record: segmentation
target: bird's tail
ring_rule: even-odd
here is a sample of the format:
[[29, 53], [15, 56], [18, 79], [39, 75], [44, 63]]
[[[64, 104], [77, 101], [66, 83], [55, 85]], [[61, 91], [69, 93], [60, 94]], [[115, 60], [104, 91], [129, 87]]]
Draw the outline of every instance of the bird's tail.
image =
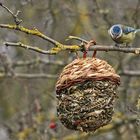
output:
[[140, 29], [136, 29], [135, 32], [135, 33], [140, 32]]

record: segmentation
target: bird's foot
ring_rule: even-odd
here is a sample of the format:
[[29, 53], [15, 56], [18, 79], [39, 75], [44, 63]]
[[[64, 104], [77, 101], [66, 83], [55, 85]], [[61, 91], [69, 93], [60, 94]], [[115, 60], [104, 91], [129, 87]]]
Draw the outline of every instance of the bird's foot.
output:
[[116, 47], [120, 47], [120, 45], [116, 43], [114, 46]]
[[121, 48], [128, 47], [128, 43], [127, 45], [125, 44], [115, 44], [115, 47]]
[[128, 44], [125, 44], [125, 47], [130, 48], [132, 47]]

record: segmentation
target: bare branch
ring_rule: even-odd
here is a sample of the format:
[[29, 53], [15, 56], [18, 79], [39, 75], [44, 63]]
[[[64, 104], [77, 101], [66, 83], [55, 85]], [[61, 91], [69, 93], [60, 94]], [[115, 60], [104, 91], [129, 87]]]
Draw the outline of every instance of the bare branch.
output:
[[23, 32], [27, 34], [34, 35], [39, 37], [43, 39], [48, 41], [56, 46], [60, 45], [62, 44], [56, 41], [51, 38], [48, 37], [35, 28], [33, 29], [29, 29], [19, 25], [17, 26], [18, 25], [4, 24], [0, 24], [0, 28], [4, 28], [16, 30]]
[[140, 76], [140, 71], [130, 71], [126, 70], [121, 72], [118, 74], [125, 76]]
[[76, 40], [86, 43], [88, 43], [88, 41], [86, 41], [86, 40], [76, 36], [68, 36], [68, 39], [67, 37], [66, 41], [69, 40]]
[[18, 10], [15, 15], [8, 7], [7, 7], [1, 3], [0, 2], [0, 6], [7, 10], [9, 14], [10, 13], [11, 14], [13, 18], [15, 23], [17, 24], [15, 25], [19, 25], [22, 21], [22, 20], [18, 18], [18, 16], [21, 11]]
[[12, 46], [19, 47], [31, 50], [35, 51], [42, 54], [53, 54], [53, 52], [44, 50], [37, 47], [33, 47], [33, 46], [26, 45], [20, 42], [15, 43], [9, 42], [8, 42], [3, 43], [7, 46]]
[[13, 25], [7, 24], [0, 24], [0, 28], [4, 28], [16, 30], [29, 34], [37, 36], [43, 39], [48, 41], [54, 45], [56, 46], [54, 47], [50, 50], [46, 51], [47, 50], [42, 50], [37, 47], [34, 47], [23, 44], [19, 42], [17, 43], [6, 42], [5, 45], [10, 46], [17, 46], [30, 49], [43, 54], [50, 54], [50, 55], [59, 53], [61, 51], [67, 50], [76, 51], [81, 49], [80, 46], [76, 45], [64, 45], [55, 40], [54, 40], [51, 38], [50, 38], [37, 30], [38, 29], [33, 28], [35, 29], [29, 29], [22, 26]]
[[7, 46], [12, 46], [19, 47], [35, 51], [42, 54], [54, 55], [60, 52], [61, 51], [67, 50], [72, 51], [77, 51], [81, 50], [80, 46], [74, 45], [66, 45], [60, 44], [62, 45], [53, 48], [49, 50], [44, 50], [37, 47], [30, 46], [22, 43], [20, 42], [15, 43], [11, 42], [5, 42], [4, 44]]
[[[61, 51], [67, 50], [74, 51], [81, 51], [81, 47], [76, 45], [64, 45], [59, 47], [55, 47], [50, 50], [46, 50], [48, 51], [38, 48], [39, 47], [35, 47], [27, 45], [26, 45], [20, 42], [15, 43], [9, 42], [8, 42], [3, 43], [7, 46], [12, 46], [19, 47], [35, 51], [42, 54], [46, 54], [53, 55], [59, 53]], [[140, 54], [140, 48], [124, 48], [113, 46], [97, 45], [93, 45], [95, 46], [91, 46], [88, 51], [107, 51], [105, 52], [110, 51], [117, 51], [121, 52], [128, 53]]]
[[[37, 47], [33, 47], [31, 46], [25, 45], [19, 42], [18, 43], [14, 43], [6, 42], [5, 44], [8, 46], [17, 46], [30, 49], [43, 54], [51, 54], [49, 55], [60, 53], [58, 52], [66, 50], [75, 51], [81, 51], [82, 49], [83, 48], [77, 45], [64, 45], [48, 37], [40, 32], [36, 29], [31, 29], [31, 30], [26, 28], [22, 26], [13, 25], [5, 24], [0, 24], [1, 29], [2, 28], [6, 28], [11, 29], [18, 30], [25, 33], [38, 36], [38, 37], [42, 37], [41, 38], [46, 40], [54, 44], [57, 47], [51, 48], [53, 49], [46, 51], [47, 50], [43, 50]], [[123, 48], [112, 46], [107, 46], [95, 45], [90, 47], [89, 51], [118, 51], [126, 53], [129, 53], [140, 54], [140, 48]], [[68, 38], [73, 39], [74, 39], [86, 42], [87, 44], [87, 41], [83, 39], [81, 39], [78, 37], [71, 36]]]
[[64, 62], [56, 60], [56, 61], [41, 59], [42, 58], [37, 58], [35, 59], [23, 61], [12, 62], [12, 67], [14, 68], [15, 67], [28, 66], [38, 64], [46, 64], [44, 65], [51, 64], [61, 66], [67, 65], [64, 63]]
[[[126, 53], [131, 53], [140, 54], [140, 48], [135, 48], [131, 47], [131, 46], [126, 48], [126, 46], [125, 45], [120, 47], [104, 45], [93, 45], [95, 46], [90, 46], [90, 47], [88, 51], [96, 51], [94, 50], [99, 51], [118, 51]], [[71, 40], [71, 39], [80, 41], [86, 43], [88, 43], [88, 41], [86, 41], [86, 40], [79, 37], [73, 36], [69, 36], [67, 40]]]
[[140, 54], [140, 48], [128, 48], [124, 47], [126, 48], [122, 47], [111, 46], [105, 45], [107, 46], [103, 45], [93, 45], [95, 46], [91, 46], [89, 49], [89, 51], [95, 51], [93, 50], [102, 51], [117, 51], [121, 52], [128, 53]]
[[0, 73], [0, 78], [17, 78], [28, 79], [32, 79], [36, 78], [34, 79], [41, 78], [55, 79], [59, 76], [55, 75], [48, 74], [42, 73], [31, 74], [23, 73], [14, 73], [14, 76], [13, 76], [10, 74]]

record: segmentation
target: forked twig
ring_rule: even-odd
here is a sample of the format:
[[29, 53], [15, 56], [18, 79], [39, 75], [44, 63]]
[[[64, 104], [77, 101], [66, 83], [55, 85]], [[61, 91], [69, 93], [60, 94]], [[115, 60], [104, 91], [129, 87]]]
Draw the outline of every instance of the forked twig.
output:
[[8, 7], [7, 7], [0, 2], [0, 6], [4, 8], [4, 9], [8, 11], [8, 13], [10, 13], [11, 14], [13, 18], [15, 23], [17, 24], [15, 25], [18, 25], [23, 21], [17, 17], [20, 15], [18, 14], [22, 12], [18, 10], [15, 15]]

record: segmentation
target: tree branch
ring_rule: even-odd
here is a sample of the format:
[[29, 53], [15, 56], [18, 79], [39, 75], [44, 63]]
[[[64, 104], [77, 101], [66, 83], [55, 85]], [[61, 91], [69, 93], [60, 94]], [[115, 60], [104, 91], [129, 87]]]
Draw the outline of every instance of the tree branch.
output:
[[28, 79], [32, 79], [36, 78], [34, 79], [39, 78], [46, 78], [55, 79], [59, 76], [55, 75], [48, 74], [42, 73], [31, 74], [23, 73], [14, 73], [14, 76], [13, 76], [10, 74], [0, 73], [0, 78], [17, 78]]
[[48, 50], [48, 51], [41, 49], [40, 48], [27, 45], [24, 44], [20, 42], [15, 43], [11, 42], [5, 42], [4, 44], [7, 46], [12, 46], [19, 47], [31, 50], [35, 51], [42, 54], [54, 54], [54, 53]]
[[103, 45], [93, 45], [95, 46], [91, 46], [89, 49], [89, 51], [95, 51], [93, 50], [102, 51], [117, 51], [121, 52], [128, 53], [140, 54], [140, 48], [128, 48], [124, 47], [126, 48], [122, 47], [111, 46]]
[[119, 74], [123, 76], [140, 76], [140, 71], [133, 71], [125, 70], [119, 73]]
[[48, 37], [42, 33], [37, 30], [36, 28], [32, 29], [29, 29], [19, 25], [22, 21], [23, 20], [18, 19], [18, 14], [21, 12], [19, 11], [18, 10], [16, 14], [15, 14], [8, 8], [4, 5], [1, 3], [0, 2], [0, 6], [7, 10], [9, 14], [10, 13], [11, 14], [14, 19], [14, 20], [16, 24], [17, 25], [5, 24], [0, 24], [0, 28], [4, 28], [17, 30], [23, 32], [27, 34], [35, 35], [39, 37], [48, 41], [56, 46], [62, 45], [62, 44]]
[[[115, 46], [101, 45], [93, 45], [95, 46], [90, 46], [89, 50], [87, 51], [96, 51], [94, 50], [99, 51], [117, 51], [127, 53], [131, 53], [140, 54], [140, 48], [134, 48], [130, 46], [129, 48], [124, 45], [124, 46], [119, 47]], [[68, 39], [65, 40], [77, 40], [87, 44], [89, 42], [87, 41], [86, 40], [79, 37], [73, 36], [69, 36]]]
[[0, 28], [4, 28], [16, 30], [23, 32], [27, 34], [34, 35], [39, 37], [43, 39], [48, 41], [56, 46], [58, 46], [62, 45], [62, 44], [56, 41], [51, 38], [48, 37], [42, 33], [37, 29], [36, 28], [32, 29], [29, 29], [19, 25], [17, 26], [18, 25], [6, 24], [0, 24]]
[[79, 37], [75, 36], [68, 36], [68, 39], [67, 37], [66, 41], [71, 40], [76, 40], [80, 41], [84, 43], [88, 43], [88, 41]]
[[61, 66], [67, 65], [64, 63], [64, 62], [56, 60], [56, 61], [41, 59], [42, 58], [37, 58], [35, 59], [23, 61], [12, 62], [12, 67], [14, 68], [15, 67], [28, 66], [38, 64], [46, 64], [44, 65], [51, 64]]
[[18, 10], [15, 15], [8, 7], [7, 7], [1, 3], [0, 2], [0, 6], [7, 10], [7, 12], [11, 14], [13, 18], [15, 23], [17, 24], [15, 25], [19, 25], [22, 21], [22, 20], [18, 18], [18, 16], [21, 11]]
[[[53, 55], [59, 53], [61, 51], [67, 50], [72, 51], [81, 51], [81, 47], [76, 45], [64, 45], [60, 47], [55, 47], [51, 49], [46, 51], [47, 50], [40, 49], [40, 48], [27, 45], [24, 44], [20, 42], [15, 43], [9, 42], [7, 42], [3, 43], [7, 46], [12, 46], [19, 47], [32, 50], [42, 54], [46, 54]], [[124, 48], [113, 46], [97, 45], [93, 45], [95, 46], [91, 46], [88, 51], [107, 51], [105, 52], [110, 51], [117, 51], [121, 52], [128, 53], [140, 54], [140, 48]]]
[[67, 50], [72, 51], [78, 51], [82, 49], [77, 45], [66, 45], [60, 44], [62, 45], [53, 48], [49, 50], [44, 50], [37, 47], [30, 46], [22, 43], [20, 42], [15, 43], [11, 42], [5, 42], [4, 44], [7, 46], [12, 46], [19, 47], [35, 51], [39, 53], [44, 54], [54, 55], [60, 52], [61, 51]]
[[[8, 42], [5, 43], [6, 46], [13, 46], [20, 47], [32, 50], [42, 54], [46, 54], [53, 55], [59, 53], [61, 51], [67, 50], [74, 51], [81, 51], [85, 48], [84, 47], [83, 45], [66, 45], [62, 44], [55, 40], [45, 35], [39, 31], [35, 28], [33, 29], [29, 29], [22, 26], [15, 24], [17, 25], [5, 24], [0, 24], [0, 28], [4, 28], [16, 30], [23, 32], [27, 34], [34, 35], [39, 37], [43, 39], [48, 41], [54, 45], [56, 46], [49, 50], [44, 50], [37, 47], [33, 47], [33, 46], [26, 45], [20, 42], [16, 43]], [[117, 51], [121, 52], [128, 53], [140, 54], [140, 48], [126, 48], [125, 45], [123, 49], [123, 47], [107, 46], [99, 45], [94, 45], [89, 48], [89, 51]], [[89, 42], [85, 40], [78, 37], [73, 36], [69, 36], [68, 40], [69, 39], [73, 39], [78, 40], [82, 42], [87, 44]], [[0, 6], [1, 6], [7, 10], [15, 19], [17, 18], [18, 14], [14, 15], [12, 11], [11, 11], [5, 6], [1, 3], [0, 2]]]

